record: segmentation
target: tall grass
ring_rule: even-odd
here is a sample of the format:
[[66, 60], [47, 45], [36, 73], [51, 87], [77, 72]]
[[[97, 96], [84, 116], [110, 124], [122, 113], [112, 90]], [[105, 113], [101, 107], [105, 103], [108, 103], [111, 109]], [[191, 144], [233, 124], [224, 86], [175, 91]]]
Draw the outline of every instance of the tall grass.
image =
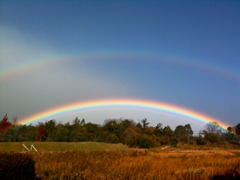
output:
[[[191, 179], [201, 179], [205, 180], [210, 179], [240, 179], [240, 149], [224, 149], [216, 148], [204, 150], [188, 150], [184, 148], [179, 149], [167, 147], [167, 148], [152, 149], [148, 150], [131, 149], [121, 144], [113, 144], [89, 142], [80, 143], [52, 142], [23, 142], [28, 148], [32, 144], [42, 153], [36, 153], [32, 152], [28, 153], [35, 162], [35, 173], [37, 178], [44, 179], [128, 179]], [[22, 152], [22, 143], [0, 143], [0, 152]]]
[[240, 178], [240, 150], [221, 150], [195, 151], [191, 150], [181, 151], [142, 150], [135, 150], [127, 149], [129, 150], [113, 151], [85, 151], [45, 153], [39, 154], [36, 153], [32, 154], [35, 163], [36, 173], [37, 177], [44, 179], [57, 179], [61, 178], [66, 179], [185, 179], [228, 179], [226, 178], [236, 179]]
[[81, 151], [86, 150], [90, 151], [103, 150], [116, 150], [127, 149], [127, 146], [126, 146], [122, 144], [114, 144], [95, 142], [0, 142], [0, 152], [22, 152], [23, 150], [22, 144], [24, 144], [29, 148], [30, 148], [32, 143], [36, 148], [37, 150], [41, 152], [52, 151], [61, 151], [59, 152], [66, 151]]

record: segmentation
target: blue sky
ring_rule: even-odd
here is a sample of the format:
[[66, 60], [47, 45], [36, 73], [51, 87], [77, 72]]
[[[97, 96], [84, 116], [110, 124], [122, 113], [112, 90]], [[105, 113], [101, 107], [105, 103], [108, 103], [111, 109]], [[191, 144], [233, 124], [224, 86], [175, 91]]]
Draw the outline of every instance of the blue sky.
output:
[[[0, 95], [0, 114], [2, 118], [6, 112], [11, 117], [21, 118], [52, 107], [75, 101], [103, 98], [135, 98], [162, 101], [192, 109], [220, 119], [229, 124], [235, 125], [240, 122], [240, 27], [240, 1], [114, 1], [0, 1], [0, 71], [8, 71], [12, 68], [27, 64], [32, 64], [42, 61], [45, 66], [30, 68], [15, 75], [1, 80]], [[60, 59], [51, 65], [47, 64], [54, 59]], [[179, 124], [177, 120], [172, 120], [172, 124]], [[162, 122], [166, 125], [171, 122]]]

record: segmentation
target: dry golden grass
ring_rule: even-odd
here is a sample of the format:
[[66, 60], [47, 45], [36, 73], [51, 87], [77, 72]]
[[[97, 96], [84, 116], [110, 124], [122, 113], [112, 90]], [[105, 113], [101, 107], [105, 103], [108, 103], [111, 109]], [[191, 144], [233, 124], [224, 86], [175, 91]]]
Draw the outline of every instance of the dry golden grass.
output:
[[17, 152], [21, 153], [23, 150], [22, 144], [24, 144], [29, 148], [32, 146], [30, 145], [34, 145], [38, 151], [42, 152], [53, 151], [61, 151], [59, 152], [66, 151], [82, 151], [87, 150], [85, 151], [108, 150], [118, 150], [127, 149], [128, 147], [122, 144], [112, 144], [100, 142], [0, 142], [0, 152]]
[[135, 150], [131, 149], [115, 151], [85, 151], [63, 152], [58, 152], [52, 153], [46, 152], [41, 154], [37, 153], [32, 154], [34, 160], [36, 164], [35, 165], [37, 177], [44, 179], [125, 179], [193, 179], [215, 179], [240, 178], [240, 150], [175, 150], [167, 148], [164, 150], [157, 149], [149, 150]]

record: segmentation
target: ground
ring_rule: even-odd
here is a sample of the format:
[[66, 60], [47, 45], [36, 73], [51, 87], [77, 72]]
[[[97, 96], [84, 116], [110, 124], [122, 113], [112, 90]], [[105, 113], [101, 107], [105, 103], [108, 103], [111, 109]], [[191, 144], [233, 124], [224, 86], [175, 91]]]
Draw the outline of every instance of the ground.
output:
[[[188, 149], [184, 146], [180, 148], [174, 148], [167, 146], [151, 149], [136, 149], [128, 148], [121, 144], [114, 144], [87, 142], [81, 143], [64, 143], [35, 142], [31, 143], [24, 143], [28, 148], [32, 143], [37, 148], [39, 152], [23, 152], [32, 157], [35, 163], [35, 167], [36, 177], [42, 179], [195, 179], [236, 179], [240, 178], [240, 148], [230, 149], [224, 149], [220, 147], [200, 149]], [[14, 151], [16, 152], [22, 150], [21, 143], [0, 143], [1, 150], [9, 151], [15, 147]]]

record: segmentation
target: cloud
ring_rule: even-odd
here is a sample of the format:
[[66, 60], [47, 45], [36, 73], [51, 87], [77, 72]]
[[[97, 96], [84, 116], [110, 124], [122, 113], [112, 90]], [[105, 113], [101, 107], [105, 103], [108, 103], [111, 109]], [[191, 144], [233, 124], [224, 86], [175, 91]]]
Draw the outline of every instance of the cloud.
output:
[[[29, 71], [22, 72], [10, 78], [6, 78], [1, 81], [0, 94], [0, 113], [2, 117], [7, 112], [11, 118], [12, 115], [21, 118], [46, 109], [63, 104], [81, 100], [111, 97], [126, 97], [135, 94], [133, 87], [117, 78], [107, 76], [102, 72], [96, 71], [79, 60], [74, 63], [59, 63], [43, 66], [37, 66]], [[38, 63], [40, 59], [43, 61], [52, 57], [56, 57], [60, 54], [57, 50], [47, 43], [40, 40], [33, 36], [24, 34], [13, 28], [5, 27], [0, 27], [1, 40], [0, 49], [1, 72], [5, 71], [5, 72], [16, 69], [22, 66], [34, 67], [30, 64]]]
[[55, 50], [54, 48], [45, 42], [29, 34], [27, 35], [22, 33], [16, 29], [12, 27], [0, 26], [0, 39], [1, 37], [0, 45], [1, 71], [7, 69], [9, 69], [13, 67], [19, 66], [22, 64], [32, 63], [33, 62], [48, 56], [54, 52]]

